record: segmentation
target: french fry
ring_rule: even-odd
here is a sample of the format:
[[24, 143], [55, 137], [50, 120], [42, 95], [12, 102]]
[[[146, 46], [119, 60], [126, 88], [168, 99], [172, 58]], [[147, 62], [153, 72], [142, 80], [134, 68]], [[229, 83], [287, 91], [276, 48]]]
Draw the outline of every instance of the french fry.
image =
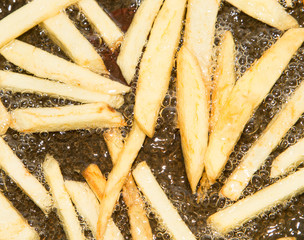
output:
[[288, 101], [283, 107], [281, 111], [273, 118], [266, 128], [262, 134], [249, 150], [244, 157], [242, 161], [230, 176], [220, 192], [225, 196], [234, 200], [238, 199], [242, 192], [244, 188], [245, 188], [255, 172], [256, 172], [266, 159], [272, 151], [280, 142], [283, 137], [287, 132], [297, 121], [304, 111], [303, 100], [304, 102], [304, 81], [295, 91]]
[[290, 29], [269, 49], [263, 54], [261, 58], [252, 65], [237, 82], [232, 91], [221, 112], [218, 120], [213, 132], [211, 133], [205, 159], [205, 166], [208, 178], [212, 184], [217, 179], [223, 169], [234, 146], [239, 138], [246, 123], [250, 118], [256, 108], [265, 97], [288, 64], [293, 55], [302, 44], [304, 39], [304, 30], [300, 28], [296, 29]]
[[[74, 181], [69, 181], [65, 180], [65, 185], [66, 189], [75, 205], [77, 210], [87, 223], [93, 234], [93, 236], [96, 236], [97, 221], [98, 219], [99, 203], [94, 194], [86, 183]], [[124, 239], [120, 231], [114, 223], [112, 219], [108, 222], [107, 229], [105, 236], [105, 240], [111, 240], [115, 239], [120, 240]]]
[[42, 165], [44, 175], [47, 182], [50, 187], [50, 190], [52, 194], [55, 206], [57, 210], [57, 214], [62, 224], [67, 237], [70, 240], [78, 240], [85, 239], [73, 205], [64, 185], [64, 180], [58, 163], [51, 155], [46, 155], [45, 161]]
[[283, 238], [279, 238], [276, 240], [297, 240], [296, 237], [281, 237]]
[[202, 80], [202, 73], [198, 62], [195, 56], [183, 45], [178, 54], [177, 61], [177, 103], [178, 120], [180, 129], [181, 141], [186, 170], [188, 179], [193, 193], [195, 193], [198, 182], [202, 175], [204, 167], [204, 158], [207, 147], [208, 140], [209, 118], [209, 105], [206, 92], [207, 90], [203, 81]]
[[106, 130], [103, 135], [110, 155], [111, 156], [111, 160], [114, 166], [116, 164], [119, 154], [121, 151], [123, 147], [123, 137], [119, 128], [111, 128], [107, 130]]
[[164, 0], [143, 0], [140, 6], [137, 10], [125, 36], [121, 46], [119, 56], [118, 54], [117, 62], [125, 79], [129, 84], [135, 75], [136, 69], [138, 63], [148, 36], [155, 18]]
[[20, 132], [24, 132], [28, 133], [48, 131], [64, 131], [80, 129], [91, 128], [117, 127], [125, 125], [122, 115], [105, 103], [99, 102], [101, 103], [95, 103], [80, 105], [73, 105], [60, 107], [46, 108], [37, 108], [17, 109], [11, 112], [12, 118], [11, 128]]
[[293, 7], [293, 2], [292, 1], [294, 0], [285, 0], [286, 7], [291, 8]]
[[133, 171], [133, 176], [137, 184], [146, 197], [149, 202], [150, 202], [151, 206], [160, 217], [163, 221], [163, 223], [167, 229], [172, 235], [174, 239], [179, 240], [195, 240], [195, 237], [181, 218], [177, 211], [167, 197], [157, 182], [146, 162], [140, 162], [137, 166]]
[[98, 4], [95, 0], [82, 0], [78, 2], [78, 5], [83, 13], [85, 14], [89, 22], [93, 25], [95, 29], [101, 36], [110, 49], [113, 51], [118, 47], [123, 39], [123, 33], [120, 29], [114, 22], [107, 14]]
[[225, 0], [229, 3], [236, 7], [250, 16], [282, 31], [292, 28], [295, 28], [299, 26], [297, 20], [295, 19], [285, 11], [282, 5], [276, 0], [269, 0], [265, 1], [261, 0]]
[[36, 240], [40, 239], [38, 234], [27, 222], [23, 217], [14, 207], [8, 199], [0, 192], [0, 240]]
[[14, 39], [18, 37], [33, 27], [46, 19], [58, 14], [61, 10], [74, 3], [78, 0], [51, 0], [53, 1], [45, 0], [34, 0], [30, 2], [7, 16], [0, 21], [0, 32], [2, 33], [0, 37], [0, 48]]
[[234, 60], [235, 62], [235, 47], [233, 37], [230, 31], [227, 31], [222, 38], [222, 42], [217, 62], [217, 68], [216, 72], [214, 76], [214, 86], [212, 94], [212, 104], [210, 122], [210, 130], [213, 130], [220, 115], [220, 113], [226, 102], [232, 90], [236, 80], [235, 71], [234, 66], [235, 68]]
[[25, 194], [29, 196], [33, 201], [45, 214], [49, 213], [53, 204], [51, 197], [47, 191], [43, 186], [25, 167], [21, 161], [14, 153], [4, 140], [0, 136], [0, 152], [1, 150], [0, 159], [0, 168], [4, 170], [9, 177], [23, 190]]
[[163, 5], [154, 23], [147, 46], [140, 65], [139, 75], [136, 92], [134, 112], [134, 117], [142, 130], [147, 136], [152, 137], [154, 133], [159, 110], [164, 97], [168, 88], [172, 69], [174, 61], [174, 55], [178, 46], [185, 8], [186, 0], [166, 0]]
[[292, 197], [300, 194], [304, 192], [304, 169], [301, 170], [259, 191], [252, 195], [247, 197], [224, 209], [212, 215], [207, 219], [207, 223], [218, 232], [224, 235], [235, 228], [239, 227], [244, 223], [254, 218], [259, 214], [272, 208], [274, 205], [282, 203], [286, 200]]
[[11, 116], [9, 112], [8, 114], [8, 112], [0, 100], [0, 136], [5, 134], [6, 133], [8, 128], [9, 128], [11, 121]]
[[[16, 92], [25, 92], [23, 91], [34, 93], [45, 93], [55, 97], [61, 96], [72, 100], [77, 101], [84, 103], [104, 102], [108, 104], [112, 107], [117, 108], [121, 107], [124, 101], [123, 96], [119, 95], [112, 95], [104, 94], [87, 90], [82, 88], [44, 79], [38, 78], [28, 75], [16, 73], [5, 71], [0, 71], [0, 88], [4, 88]], [[2, 113], [1, 115], [5, 120], [5, 122], [9, 122], [9, 116]], [[3, 126], [3, 124], [0, 125]]]
[[55, 43], [59, 45], [64, 52], [76, 63], [81, 66], [89, 69], [94, 72], [99, 73], [108, 73], [108, 72], [101, 57], [90, 43], [79, 31], [74, 25], [73, 23], [66, 14], [63, 12], [55, 16], [44, 21], [42, 25], [47, 31], [50, 37]]
[[129, 87], [112, 80], [106, 77], [101, 76], [87, 69], [70, 62], [26, 43], [15, 39], [4, 47], [0, 49], [0, 53], [8, 60], [18, 66], [39, 77], [57, 80], [72, 85], [93, 91], [115, 95], [127, 92], [131, 89]]

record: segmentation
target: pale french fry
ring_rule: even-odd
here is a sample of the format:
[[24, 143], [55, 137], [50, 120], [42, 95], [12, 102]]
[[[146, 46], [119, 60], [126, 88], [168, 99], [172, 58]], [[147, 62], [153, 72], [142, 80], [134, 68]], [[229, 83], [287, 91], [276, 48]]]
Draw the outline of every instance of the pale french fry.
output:
[[119, 56], [118, 54], [117, 62], [125, 79], [129, 84], [135, 75], [136, 69], [138, 63], [148, 36], [155, 18], [164, 0], [143, 0], [140, 6], [137, 10], [125, 36], [121, 46]]
[[276, 0], [266, 0], [268, 1], [260, 0], [225, 0], [229, 3], [236, 7], [250, 16], [271, 26], [283, 31], [288, 29], [297, 27], [299, 26], [297, 20], [295, 19], [285, 11], [282, 5]]
[[38, 207], [46, 214], [50, 212], [53, 203], [51, 197], [47, 191], [43, 186], [25, 167], [21, 161], [14, 153], [4, 140], [0, 136], [0, 148], [1, 152], [0, 157], [0, 168], [4, 170], [9, 177], [23, 190], [25, 194], [29, 196]]
[[109, 130], [105, 131], [103, 135], [104, 137], [105, 142], [106, 142], [109, 153], [110, 154], [113, 165], [115, 165], [119, 155], [123, 147], [123, 137], [119, 128], [110, 128]]
[[304, 169], [301, 170], [259, 191], [252, 195], [247, 197], [224, 209], [210, 216], [207, 221], [215, 230], [224, 235], [235, 228], [240, 226], [244, 223], [256, 217], [261, 213], [268, 210], [274, 206], [274, 205], [279, 204], [292, 197], [304, 192]]
[[91, 128], [117, 127], [125, 125], [122, 115], [105, 103], [99, 102], [101, 103], [95, 103], [80, 105], [70, 105], [61, 107], [17, 109], [11, 112], [12, 119], [11, 128], [20, 132], [24, 132], [28, 133], [48, 131], [50, 132], [55, 131], [64, 131], [80, 129]]
[[99, 73], [108, 73], [108, 72], [101, 57], [87, 39], [82, 35], [69, 18], [66, 14], [63, 12], [55, 16], [44, 21], [42, 25], [47, 31], [52, 40], [61, 47], [62, 50], [76, 63], [81, 66], [89, 69], [94, 72]]
[[154, 136], [155, 127], [160, 107], [169, 85], [169, 82], [174, 61], [174, 56], [179, 43], [180, 35], [185, 8], [186, 0], [166, 0], [163, 5], [154, 23], [147, 46], [140, 65], [139, 75], [136, 92], [134, 112], [134, 116], [138, 124], [145, 134], [150, 137]]
[[140, 162], [137, 166], [133, 171], [133, 176], [137, 184], [146, 197], [151, 206], [160, 217], [163, 221], [163, 223], [167, 229], [172, 235], [174, 239], [179, 240], [186, 240], [196, 239], [195, 237], [181, 218], [177, 211], [172, 204], [157, 182], [146, 162]]
[[0, 50], [0, 52], [7, 60], [39, 77], [57, 80], [72, 85], [93, 91], [114, 95], [127, 92], [131, 89], [129, 87], [112, 80], [106, 77], [97, 74], [87, 69], [70, 62], [26, 43], [18, 40], [14, 40]]
[[98, 222], [97, 227], [97, 240], [103, 240], [108, 220], [112, 213], [121, 190], [130, 171], [131, 167], [139, 152], [145, 139], [145, 135], [139, 127], [135, 121], [127, 139], [122, 150], [119, 155], [115, 165], [109, 175], [105, 190], [104, 196], [101, 202], [100, 206], [100, 210]]
[[9, 112], [8, 112], [0, 100], [0, 136], [6, 133], [8, 128], [9, 128], [11, 121], [11, 116]]
[[248, 183], [254, 174], [264, 162], [269, 155], [272, 151], [280, 142], [283, 137], [287, 132], [297, 121], [304, 111], [303, 100], [304, 102], [304, 81], [295, 91], [286, 104], [282, 108], [280, 112], [273, 118], [266, 128], [262, 134], [249, 150], [244, 157], [242, 161], [230, 176], [220, 192], [225, 196], [234, 200], [237, 200]]
[[285, 0], [286, 7], [291, 8], [293, 7], [293, 3], [292, 0]]
[[233, 37], [230, 31], [227, 31], [223, 36], [220, 50], [217, 62], [217, 68], [216, 72], [214, 76], [214, 87], [212, 93], [212, 102], [210, 124], [210, 130], [212, 131], [220, 115], [220, 113], [226, 102], [232, 90], [236, 80], [235, 71], [235, 63], [234, 65], [235, 57], [235, 47]]
[[207, 90], [203, 81], [202, 80], [202, 73], [198, 62], [195, 56], [183, 45], [178, 54], [177, 61], [177, 104], [178, 120], [180, 129], [181, 141], [186, 170], [188, 179], [193, 193], [195, 193], [198, 182], [202, 175], [204, 167], [204, 158], [207, 147], [208, 139], [209, 121], [209, 104], [206, 95]]
[[7, 16], [0, 21], [0, 32], [2, 33], [0, 37], [0, 48], [2, 47], [10, 41], [18, 37], [33, 27], [46, 19], [58, 14], [61, 10], [74, 3], [78, 0], [51, 0], [53, 1], [45, 0], [34, 0], [30, 2]]
[[93, 25], [95, 29], [101, 36], [110, 49], [113, 51], [117, 48], [123, 39], [123, 33], [120, 29], [115, 23], [107, 14], [98, 4], [95, 0], [82, 0], [78, 2], [78, 4], [81, 10], [86, 16], [89, 22]]
[[[97, 221], [98, 219], [99, 203], [94, 194], [86, 183], [74, 181], [69, 181], [65, 180], [65, 186], [72, 200], [75, 205], [77, 210], [87, 223], [93, 234], [93, 236], [96, 236]], [[111, 240], [115, 239], [120, 240], [124, 239], [120, 231], [114, 223], [112, 219], [108, 222], [107, 229], [105, 235], [105, 240]]]
[[[117, 108], [121, 107], [124, 101], [123, 96], [119, 95], [109, 95], [91, 91], [78, 87], [44, 79], [38, 78], [28, 75], [16, 73], [5, 71], [0, 71], [0, 88], [4, 88], [16, 92], [25, 92], [23, 91], [34, 93], [45, 93], [55, 97], [61, 96], [66, 98], [84, 103], [103, 102], [107, 103], [112, 107]], [[6, 116], [5, 113], [0, 114], [0, 116], [4, 118], [5, 122], [9, 122], [9, 115]]]
[[212, 183], [217, 179], [224, 167], [233, 148], [240, 136], [246, 123], [250, 118], [256, 108], [265, 97], [288, 64], [290, 60], [297, 50], [302, 45], [304, 38], [304, 29], [299, 28], [297, 29], [290, 29], [269, 49], [263, 54], [261, 58], [252, 65], [236, 83], [228, 99], [221, 112], [218, 120], [213, 132], [211, 133], [205, 159], [205, 166], [208, 178]]
[[8, 199], [0, 192], [0, 240], [36, 240], [40, 239], [38, 234], [27, 222], [23, 217], [14, 207]]
[[46, 155], [45, 161], [42, 165], [45, 178], [50, 188], [53, 198], [54, 204], [57, 210], [57, 214], [62, 224], [67, 237], [70, 240], [78, 240], [85, 239], [73, 205], [64, 185], [64, 180], [58, 163], [51, 155]]

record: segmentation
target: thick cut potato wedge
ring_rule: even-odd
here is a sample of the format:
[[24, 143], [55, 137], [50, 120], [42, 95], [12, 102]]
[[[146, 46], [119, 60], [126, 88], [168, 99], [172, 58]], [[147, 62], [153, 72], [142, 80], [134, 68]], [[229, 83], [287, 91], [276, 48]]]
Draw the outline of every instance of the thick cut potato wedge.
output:
[[125, 79], [129, 84], [135, 75], [136, 69], [138, 63], [148, 36], [155, 18], [164, 0], [143, 0], [140, 6], [137, 10], [125, 36], [121, 46], [119, 56], [118, 54], [117, 62]]
[[42, 23], [42, 27], [46, 29], [50, 37], [55, 43], [59, 45], [64, 52], [76, 63], [81, 66], [89, 69], [94, 72], [99, 73], [108, 73], [108, 72], [101, 57], [87, 39], [82, 35], [69, 18], [64, 12], [46, 20]]
[[300, 194], [304, 192], [304, 169], [301, 170], [259, 191], [252, 195], [247, 197], [224, 209], [210, 216], [207, 220], [210, 226], [223, 235], [236, 228], [240, 226], [244, 223], [254, 218], [259, 214], [263, 212], [268, 210], [277, 204], [282, 203], [286, 200], [296, 195]]
[[163, 223], [167, 229], [172, 235], [174, 239], [179, 240], [195, 240], [195, 237], [181, 218], [177, 211], [167, 197], [157, 182], [146, 162], [141, 162], [133, 171], [133, 176], [137, 184], [146, 197], [149, 202], [151, 206], [160, 217], [163, 221]]
[[4, 170], [9, 177], [22, 189], [45, 214], [49, 213], [53, 204], [51, 197], [47, 191], [43, 186], [25, 167], [21, 161], [14, 153], [4, 140], [0, 136], [0, 168]]
[[6, 133], [8, 128], [9, 128], [11, 121], [11, 116], [9, 112], [8, 112], [0, 100], [0, 136]]
[[28, 133], [48, 131], [64, 131], [80, 129], [91, 128], [119, 127], [125, 125], [122, 115], [105, 103], [93, 103], [89, 104], [64, 106], [62, 107], [44, 108], [36, 108], [18, 109], [11, 112], [12, 118], [11, 128], [20, 132], [24, 132]]
[[285, 11], [282, 5], [276, 0], [266, 0], [268, 1], [260, 0], [225, 0], [229, 3], [236, 7], [250, 16], [259, 20], [271, 26], [283, 31], [291, 28], [295, 28], [299, 26], [297, 20], [295, 19]]
[[[76, 101], [84, 103], [104, 102], [108, 104], [112, 107], [117, 108], [121, 107], [124, 101], [123, 96], [121, 95], [114, 95], [104, 94], [65, 84], [45, 79], [38, 78], [28, 75], [16, 73], [5, 71], [0, 71], [0, 88], [4, 88], [16, 92], [25, 92], [23, 91], [34, 93], [45, 93], [56, 97], [60, 96]], [[9, 122], [9, 115], [4, 113], [1, 114], [5, 122]], [[1, 126], [5, 126], [4, 122]]]
[[304, 29], [299, 28], [289, 30], [269, 49], [264, 53], [262, 57], [251, 66], [237, 82], [232, 91], [227, 101], [222, 110], [213, 132], [211, 133], [205, 159], [205, 165], [208, 178], [212, 183], [217, 179], [224, 167], [233, 148], [240, 136], [246, 123], [250, 118], [254, 111], [261, 102], [280, 76], [297, 50], [302, 45], [304, 38]]
[[204, 158], [207, 147], [208, 140], [209, 118], [209, 104], [206, 95], [206, 88], [204, 83], [202, 80], [202, 73], [198, 62], [195, 56], [183, 45], [178, 54], [177, 63], [177, 106], [179, 129], [180, 127], [181, 142], [186, 169], [188, 179], [193, 193], [195, 193], [198, 182], [202, 175], [204, 167]]
[[67, 237], [70, 240], [80, 240], [85, 239], [73, 205], [64, 185], [64, 182], [58, 162], [51, 156], [47, 155], [45, 160], [42, 165], [45, 178], [49, 186], [50, 186], [50, 190], [52, 194], [55, 206], [57, 210], [57, 214], [62, 224]]
[[303, 104], [304, 100], [304, 82], [302, 82], [299, 88], [295, 90], [295, 91], [288, 101], [283, 107], [281, 111], [273, 118], [266, 128], [262, 134], [249, 150], [244, 157], [242, 161], [229, 178], [223, 187], [221, 191], [225, 196], [234, 200], [237, 200], [248, 183], [254, 174], [264, 162], [269, 155], [272, 151], [280, 142], [283, 137], [287, 132], [296, 122], [302, 114], [304, 112], [304, 108]]
[[78, 0], [33, 0], [27, 4], [10, 14], [4, 18], [0, 22], [0, 30], [1, 34], [0, 39], [0, 48], [12, 40], [18, 37], [36, 25], [45, 20], [59, 13], [61, 10], [74, 3]]
[[26, 43], [18, 40], [14, 40], [0, 50], [0, 53], [8, 60], [18, 66], [39, 77], [56, 80], [86, 89], [102, 93], [114, 95], [127, 92], [131, 89], [129, 87], [95, 73], [87, 69], [70, 62]]
[[109, 48], [113, 51], [118, 47], [123, 39], [123, 33], [120, 29], [114, 22], [107, 14], [98, 4], [95, 0], [82, 0], [78, 2], [78, 5], [83, 13], [85, 14], [88, 19], [89, 22], [93, 25], [95, 29], [101, 36]]
[[0, 191], [0, 240], [36, 240], [40, 239], [38, 234], [27, 222], [23, 217]]

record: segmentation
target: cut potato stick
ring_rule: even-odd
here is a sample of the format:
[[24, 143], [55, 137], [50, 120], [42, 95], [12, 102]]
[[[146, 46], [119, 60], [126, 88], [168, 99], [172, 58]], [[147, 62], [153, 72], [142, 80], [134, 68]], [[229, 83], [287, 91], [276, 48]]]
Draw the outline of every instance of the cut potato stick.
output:
[[45, 178], [47, 182], [50, 187], [50, 190], [52, 194], [55, 206], [57, 210], [57, 214], [62, 224], [67, 237], [70, 240], [78, 240], [85, 239], [73, 205], [64, 185], [64, 182], [58, 162], [51, 156], [47, 155], [45, 160], [42, 166]]
[[221, 191], [225, 196], [234, 200], [237, 200], [248, 183], [254, 174], [264, 162], [269, 155], [275, 147], [279, 144], [281, 140], [287, 132], [297, 121], [304, 111], [303, 100], [304, 102], [304, 82], [302, 82], [299, 88], [295, 90], [295, 91], [288, 101], [283, 107], [279, 113], [273, 118], [266, 128], [262, 134], [249, 150], [244, 157], [241, 162], [228, 179]]
[[8, 128], [9, 128], [11, 121], [11, 116], [9, 112], [8, 112], [0, 100], [0, 136], [6, 133]]
[[27, 222], [23, 217], [14, 207], [8, 199], [0, 192], [0, 240], [36, 240], [40, 239], [38, 234]]
[[[124, 101], [123, 96], [121, 95], [112, 95], [104, 94], [87, 90], [82, 88], [44, 79], [38, 78], [28, 75], [10, 72], [4, 71], [0, 71], [0, 88], [4, 88], [16, 92], [25, 92], [23, 91], [34, 93], [45, 93], [56, 97], [60, 96], [76, 101], [84, 103], [104, 102], [108, 104], [112, 107], [117, 108], [121, 107]], [[10, 117], [2, 113], [2, 117], [8, 122]]]
[[18, 109], [11, 112], [12, 118], [11, 128], [20, 132], [24, 132], [28, 133], [48, 131], [64, 131], [80, 129], [95, 128], [118, 127], [125, 125], [122, 115], [105, 103], [100, 103], [95, 103], [80, 105], [70, 105], [61, 107], [45, 108], [36, 108]]
[[125, 36], [121, 46], [119, 56], [118, 54], [117, 62], [125, 79], [129, 84], [135, 75], [136, 69], [138, 63], [148, 36], [155, 18], [164, 0], [143, 0], [140, 6], [137, 10]]
[[140, 65], [139, 75], [136, 92], [134, 112], [134, 117], [140, 127], [147, 136], [151, 137], [154, 135], [155, 127], [160, 107], [168, 88], [172, 69], [174, 61], [174, 56], [178, 46], [185, 8], [186, 0], [166, 0], [163, 5], [154, 23], [147, 46]]
[[133, 171], [133, 176], [137, 184], [146, 197], [149, 202], [150, 202], [151, 206], [160, 217], [163, 221], [163, 223], [168, 231], [172, 234], [173, 238], [177, 240], [186, 240], [196, 239], [195, 237], [181, 218], [177, 211], [167, 197], [157, 182], [146, 162], [141, 162]]
[[282, 203], [286, 200], [296, 195], [300, 194], [304, 192], [304, 169], [301, 170], [259, 191], [252, 195], [247, 197], [224, 209], [210, 216], [207, 221], [215, 230], [224, 235], [235, 228], [239, 227], [244, 223], [256, 217], [261, 213], [268, 210], [274, 206], [274, 205]]
[[44, 21], [42, 25], [47, 31], [50, 37], [55, 43], [59, 45], [64, 52], [76, 63], [81, 66], [89, 69], [94, 72], [99, 73], [108, 73], [108, 72], [101, 57], [87, 39], [84, 37], [65, 13], [61, 13], [57, 15]]
[[112, 161], [113, 165], [115, 165], [119, 155], [123, 147], [123, 137], [119, 128], [111, 128], [107, 130], [106, 130], [103, 135]]
[[0, 50], [0, 53], [8, 60], [18, 66], [39, 77], [57, 80], [72, 85], [93, 91], [114, 95], [127, 92], [131, 89], [129, 87], [95, 73], [87, 69], [70, 62], [26, 43], [18, 40], [14, 40]]
[[268, 1], [260, 0], [225, 0], [229, 3], [236, 7], [250, 16], [271, 26], [283, 31], [288, 29], [297, 27], [299, 26], [297, 20], [295, 19], [289, 14], [285, 11], [283, 6], [276, 0], [266, 0]]
[[178, 54], [177, 63], [177, 108], [181, 139], [181, 143], [185, 164], [188, 179], [193, 193], [195, 193], [198, 182], [202, 175], [204, 167], [204, 158], [207, 147], [208, 140], [209, 118], [209, 104], [205, 93], [207, 91], [204, 83], [202, 80], [202, 73], [198, 62], [195, 56], [183, 45]]
[[[96, 235], [99, 206], [99, 203], [94, 194], [86, 183], [73, 181], [69, 181], [65, 180], [65, 186], [72, 200], [75, 205], [77, 210], [87, 223], [92, 232], [95, 237]], [[108, 222], [107, 229], [105, 235], [105, 240], [111, 240], [115, 239], [120, 240], [124, 239], [120, 231], [114, 223], [112, 219]]]
[[217, 69], [214, 76], [214, 86], [212, 94], [212, 103], [210, 123], [210, 130], [212, 131], [220, 115], [220, 113], [228, 98], [232, 90], [236, 80], [235, 71], [235, 66], [234, 62], [235, 58], [235, 47], [233, 37], [230, 31], [227, 31], [223, 36], [218, 58], [217, 63]]
[[205, 159], [205, 166], [208, 177], [212, 184], [217, 179], [224, 167], [233, 148], [240, 136], [245, 125], [257, 107], [265, 97], [288, 64], [290, 60], [297, 50], [302, 45], [304, 38], [304, 29], [299, 28], [289, 30], [269, 49], [263, 54], [261, 58], [252, 65], [237, 82], [221, 112], [218, 120], [213, 132], [211, 133]]
[[9, 42], [14, 39], [18, 37], [33, 27], [46, 19], [58, 14], [61, 10], [74, 3], [78, 0], [51, 0], [53, 1], [45, 0], [34, 0], [30, 2], [7, 16], [0, 21], [0, 32], [2, 33], [0, 37], [0, 47], [2, 47]]
[[117, 48], [123, 39], [123, 33], [120, 29], [114, 22], [107, 14], [98, 4], [95, 0], [82, 0], [78, 2], [78, 4], [81, 10], [86, 16], [89, 22], [93, 25], [95, 29], [101, 36], [110, 49], [113, 51]]
[[286, 7], [291, 8], [293, 7], [293, 2], [292, 1], [294, 0], [285, 0]]
[[296, 237], [281, 237], [283, 238], [279, 238], [276, 240], [297, 240]]
[[134, 120], [133, 126], [125, 143], [123, 148], [118, 157], [117, 161], [109, 175], [105, 190], [104, 196], [101, 202], [100, 206], [100, 210], [98, 222], [97, 227], [97, 240], [103, 240], [108, 220], [112, 213], [116, 203], [119, 197], [120, 192], [130, 171], [131, 167], [139, 152], [145, 139], [145, 135]]
[[0, 168], [4, 170], [9, 177], [23, 190], [25, 194], [29, 196], [38, 207], [46, 214], [50, 212], [53, 203], [51, 197], [47, 191], [43, 186], [25, 167], [21, 161], [14, 153], [4, 140], [0, 136], [0, 152], [1, 150], [0, 159]]

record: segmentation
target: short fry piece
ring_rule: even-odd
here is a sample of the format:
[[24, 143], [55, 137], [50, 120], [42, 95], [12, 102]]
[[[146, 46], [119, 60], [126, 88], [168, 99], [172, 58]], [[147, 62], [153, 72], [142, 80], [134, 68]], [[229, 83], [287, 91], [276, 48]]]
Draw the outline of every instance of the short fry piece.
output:
[[143, 0], [140, 6], [137, 10], [135, 14], [131, 24], [128, 29], [123, 40], [117, 60], [117, 62], [121, 70], [124, 77], [129, 84], [135, 75], [136, 69], [138, 63], [148, 36], [154, 20], [164, 0]]
[[9, 112], [8, 112], [0, 100], [0, 136], [6, 133], [8, 128], [9, 128], [11, 120], [11, 116]]
[[118, 159], [119, 154], [121, 151], [123, 147], [123, 137], [119, 128], [110, 128], [109, 130], [105, 131], [103, 135], [104, 137], [105, 142], [106, 142], [109, 153], [110, 154], [113, 165], [115, 165]]
[[291, 8], [293, 7], [293, 0], [285, 0], [286, 7]]
[[8, 199], [0, 192], [0, 240], [36, 240], [40, 239], [38, 234], [27, 222], [23, 217], [14, 207]]
[[45, 160], [42, 166], [45, 178], [50, 188], [53, 198], [55, 207], [57, 208], [57, 214], [62, 223], [65, 232], [69, 240], [78, 240], [85, 239], [73, 205], [64, 185], [64, 182], [58, 162], [51, 156], [47, 155]]
[[[18, 91], [23, 92], [23, 91], [35, 93], [44, 93], [48, 94], [52, 96], [61, 96], [73, 100], [85, 103], [104, 102], [108, 104], [114, 108], [120, 108], [124, 101], [123, 96], [119, 95], [111, 95], [95, 92], [78, 87], [44, 79], [34, 77], [29, 75], [16, 73], [5, 71], [0, 71], [0, 88], [3, 88], [18, 92]], [[4, 112], [0, 115], [5, 119], [5, 123], [9, 121], [9, 115], [6, 116]]]
[[11, 128], [21, 132], [31, 133], [35, 132], [52, 131], [64, 131], [80, 129], [93, 128], [116, 127], [125, 125], [122, 115], [106, 104], [104, 103], [90, 103], [92, 104], [77, 105], [48, 108], [38, 108], [18, 109], [11, 112], [12, 120]]
[[225, 105], [222, 110], [213, 132], [211, 133], [209, 143], [206, 154], [205, 165], [208, 178], [212, 183], [217, 179], [224, 167], [233, 148], [240, 136], [245, 125], [250, 118], [256, 108], [261, 102], [279, 77], [288, 64], [290, 60], [297, 50], [302, 45], [304, 38], [304, 29], [299, 28], [297, 29], [290, 29], [269, 49], [264, 53], [262, 57], [251, 66], [237, 82], [232, 91]]
[[262, 0], [225, 0], [250, 16], [259, 20], [271, 26], [283, 31], [291, 28], [295, 28], [299, 26], [297, 20], [295, 19], [285, 11], [282, 5], [276, 0], [268, 0], [266, 1]]
[[18, 40], [14, 40], [0, 50], [0, 53], [11, 62], [18, 66], [39, 77], [57, 80], [72, 85], [93, 91], [114, 95], [127, 92], [129, 91], [129, 87], [107, 78], [94, 73], [87, 69], [70, 62], [26, 43]]
[[137, 184], [148, 200], [155, 211], [160, 217], [162, 219], [165, 226], [172, 235], [174, 239], [179, 240], [195, 240], [195, 237], [181, 218], [177, 211], [167, 197], [157, 182], [146, 162], [142, 162], [133, 170], [133, 176]]
[[207, 221], [215, 230], [224, 235], [235, 228], [239, 227], [244, 223], [254, 218], [259, 214], [270, 209], [275, 205], [281, 203], [290, 198], [296, 195], [300, 194], [304, 192], [304, 169], [299, 171], [259, 191], [252, 195], [247, 197], [224, 209], [210, 216]]

